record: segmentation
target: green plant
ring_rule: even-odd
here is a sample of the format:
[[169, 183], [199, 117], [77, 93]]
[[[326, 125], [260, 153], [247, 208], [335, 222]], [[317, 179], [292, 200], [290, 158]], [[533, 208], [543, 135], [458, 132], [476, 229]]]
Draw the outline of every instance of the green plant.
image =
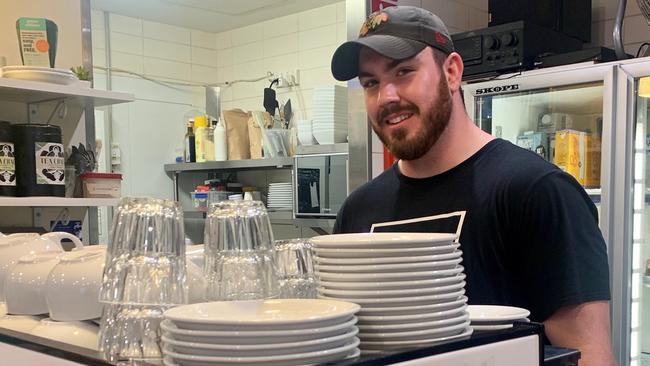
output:
[[89, 70], [82, 66], [78, 66], [76, 67], [71, 67], [70, 70], [76, 75], [79, 80], [83, 80], [90, 81], [92, 80], [91, 74]]

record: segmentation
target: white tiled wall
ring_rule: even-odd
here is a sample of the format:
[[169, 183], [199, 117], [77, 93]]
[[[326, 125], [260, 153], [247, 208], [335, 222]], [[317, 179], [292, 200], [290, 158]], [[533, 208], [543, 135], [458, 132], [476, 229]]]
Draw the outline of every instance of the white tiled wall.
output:
[[[216, 63], [219, 82], [243, 79], [255, 79], [263, 76], [270, 72], [277, 74], [298, 69], [300, 86], [297, 88], [277, 89], [278, 101], [283, 102], [290, 99], [297, 118], [307, 118], [310, 113], [313, 87], [335, 84], [346, 85], [333, 79], [329, 68], [331, 56], [336, 48], [345, 38], [345, 1], [282, 17], [216, 34], [217, 63]], [[265, 79], [254, 83], [239, 83], [223, 88], [223, 109], [242, 108], [248, 110], [263, 110], [263, 88], [269, 85], [269, 81]]]
[[[163, 170], [163, 164], [173, 162], [176, 155], [182, 150], [182, 140], [185, 130], [183, 122], [186, 113], [193, 109], [204, 107], [203, 89], [199, 87], [166, 87], [129, 74], [114, 73], [111, 81], [113, 90], [135, 93], [136, 102], [113, 106], [112, 131], [112, 140], [120, 145], [121, 163], [116, 170], [124, 174], [122, 189], [123, 195], [141, 195], [168, 198], [172, 197], [172, 182]], [[217, 67], [216, 34], [137, 19], [115, 14], [109, 14], [110, 66], [162, 80], [171, 80], [180, 82], [211, 83], [217, 81]], [[104, 67], [108, 64], [104, 13], [92, 11], [93, 58], [95, 66]], [[95, 88], [106, 88], [106, 73], [96, 67], [95, 72]]]
[[[613, 29], [619, 1], [610, 0], [592, 0], [592, 40], [591, 45], [613, 48]], [[627, 54], [636, 55], [638, 49], [641, 44], [650, 40], [650, 27], [643, 17], [636, 1], [632, 0], [628, 0], [625, 14], [623, 32], [623, 41]]]

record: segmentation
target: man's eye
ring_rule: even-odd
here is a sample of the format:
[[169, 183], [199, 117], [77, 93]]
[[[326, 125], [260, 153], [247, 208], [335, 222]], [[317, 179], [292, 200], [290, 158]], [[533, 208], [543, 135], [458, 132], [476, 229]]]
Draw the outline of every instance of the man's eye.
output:
[[413, 69], [409, 68], [402, 68], [397, 71], [397, 75], [400, 76], [408, 74], [414, 71]]
[[375, 86], [377, 84], [375, 80], [364, 80], [366, 81], [362, 81], [361, 84], [363, 88], [369, 88]]

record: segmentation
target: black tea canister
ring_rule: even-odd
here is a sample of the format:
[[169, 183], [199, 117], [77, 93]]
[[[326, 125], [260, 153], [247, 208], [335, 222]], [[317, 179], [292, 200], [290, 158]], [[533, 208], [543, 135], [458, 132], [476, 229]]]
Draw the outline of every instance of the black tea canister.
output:
[[17, 196], [65, 196], [65, 172], [64, 149], [62, 142], [62, 132], [60, 127], [47, 124], [35, 124], [14, 124], [11, 128], [16, 154]]
[[11, 133], [11, 123], [4, 121], [0, 121], [0, 196], [16, 196], [16, 175], [15, 152], [13, 140]]

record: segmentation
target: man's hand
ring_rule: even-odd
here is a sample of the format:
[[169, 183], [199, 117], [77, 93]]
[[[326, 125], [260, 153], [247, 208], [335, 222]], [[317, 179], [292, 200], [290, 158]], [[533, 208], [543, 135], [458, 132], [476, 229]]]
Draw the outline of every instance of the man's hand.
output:
[[546, 335], [553, 345], [563, 347], [577, 349], [581, 352], [580, 366], [615, 366], [616, 363], [613, 356], [611, 344], [609, 301], [595, 301], [576, 305], [565, 306], [557, 311], [544, 322]]

